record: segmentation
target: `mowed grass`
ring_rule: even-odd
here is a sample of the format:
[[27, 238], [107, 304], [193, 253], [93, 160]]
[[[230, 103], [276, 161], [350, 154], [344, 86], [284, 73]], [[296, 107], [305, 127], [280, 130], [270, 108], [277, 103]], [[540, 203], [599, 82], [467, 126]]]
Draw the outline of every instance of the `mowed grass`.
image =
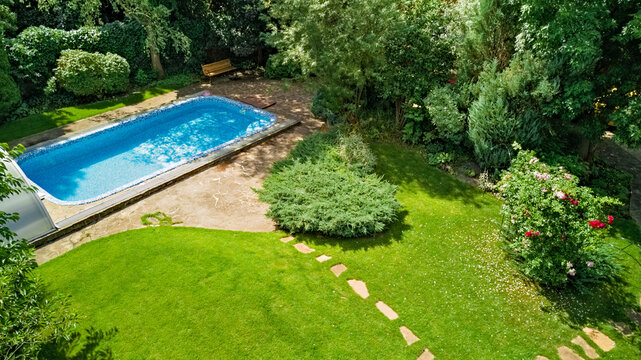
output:
[[[71, 295], [71, 303], [78, 312], [87, 316], [79, 322], [82, 329], [92, 327], [102, 332], [118, 329], [113, 337], [99, 338], [100, 347], [94, 350], [111, 350], [116, 359], [348, 359], [369, 358], [402, 359], [418, 356], [417, 349], [406, 349], [398, 329], [373, 307], [369, 306], [346, 285], [345, 276], [337, 279], [329, 270], [330, 262], [319, 264], [312, 255], [299, 254], [291, 245], [279, 242], [282, 233], [261, 234], [174, 227], [154, 227], [119, 234], [91, 242], [41, 266], [38, 272], [52, 289]], [[42, 358], [57, 359], [71, 358], [81, 351], [85, 341], [66, 355], [51, 349], [42, 354]]]
[[[624, 312], [627, 306], [638, 310], [641, 291], [641, 265], [621, 252], [621, 260], [626, 269], [620, 286], [607, 287], [584, 294], [568, 291], [543, 291], [522, 279], [506, 257], [498, 231], [501, 203], [497, 199], [427, 165], [420, 155], [393, 145], [377, 145], [374, 149], [379, 159], [379, 171], [386, 179], [400, 186], [398, 196], [405, 209], [402, 221], [394, 225], [388, 232], [372, 238], [351, 240], [329, 239], [317, 236], [304, 236], [306, 243], [322, 252], [333, 255], [336, 260], [347, 264], [351, 271], [349, 276], [366, 280], [372, 297], [366, 301], [373, 305], [379, 298], [396, 310], [405, 323], [422, 340], [415, 345], [428, 347], [439, 359], [534, 359], [538, 354], [557, 359], [556, 348], [563, 345], [580, 350], [569, 341], [580, 333], [583, 326], [597, 327], [617, 341], [617, 347], [608, 354], [601, 352], [602, 358], [611, 359], [641, 358], [639, 335], [623, 339], [607, 321], [628, 321]], [[619, 221], [610, 241], [620, 247], [630, 244], [619, 237], [641, 244], [641, 234], [633, 222]], [[641, 253], [636, 245], [625, 250], [641, 261]]]
[[176, 90], [188, 85], [198, 80], [198, 77], [192, 77], [178, 76], [174, 79], [168, 78], [159, 82], [159, 84], [118, 98], [104, 100], [82, 105], [61, 108], [55, 110], [29, 116], [11, 121], [0, 125], [0, 142], [7, 142], [15, 140], [47, 130], [68, 124], [86, 118], [123, 107], [136, 104], [150, 98]]
[[[394, 145], [376, 145], [380, 174], [399, 186], [398, 197], [405, 209], [389, 231], [371, 238], [345, 240], [309, 235], [296, 236], [317, 250], [311, 255], [298, 254], [290, 244], [280, 244], [281, 233], [261, 234], [161, 227], [123, 233], [84, 245], [43, 265], [39, 272], [52, 289], [72, 295], [72, 304], [88, 317], [80, 325], [105, 330], [116, 327], [119, 333], [105, 342], [118, 358], [142, 358], [385, 359], [415, 359], [426, 346], [439, 359], [534, 359], [537, 354], [557, 359], [556, 348], [563, 345], [581, 351], [569, 341], [581, 333], [582, 326], [597, 327], [616, 341], [616, 348], [608, 353], [600, 352], [602, 359], [641, 359], [641, 340], [638, 334], [624, 338], [614, 330], [609, 321], [626, 321], [625, 308], [639, 309], [641, 290], [641, 266], [632, 258], [641, 259], [639, 229], [629, 221], [618, 220], [609, 241], [619, 248], [628, 247], [619, 255], [625, 270], [620, 285], [603, 287], [581, 294], [571, 290], [557, 291], [542, 290], [522, 279], [506, 257], [498, 233], [501, 201], [426, 165], [420, 155]], [[344, 280], [352, 278], [366, 281], [371, 296], [366, 300], [356, 296]], [[389, 321], [376, 310], [375, 303], [381, 299], [401, 315], [399, 320]], [[407, 347], [397, 327], [407, 325], [421, 340]], [[337, 279], [327, 269], [339, 261], [349, 269]], [[320, 265], [312, 258], [324, 252], [334, 258]]]

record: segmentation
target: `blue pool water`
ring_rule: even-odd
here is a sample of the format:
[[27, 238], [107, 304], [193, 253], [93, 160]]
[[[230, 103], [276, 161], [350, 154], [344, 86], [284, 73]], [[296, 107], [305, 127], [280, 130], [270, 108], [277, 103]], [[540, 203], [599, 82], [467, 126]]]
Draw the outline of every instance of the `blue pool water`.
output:
[[48, 200], [63, 204], [82, 204], [100, 199], [216, 150], [272, 126], [277, 118], [272, 114], [229, 99], [213, 96], [202, 96], [170, 105], [86, 134], [28, 152], [18, 158], [18, 163], [28, 178], [44, 191]]

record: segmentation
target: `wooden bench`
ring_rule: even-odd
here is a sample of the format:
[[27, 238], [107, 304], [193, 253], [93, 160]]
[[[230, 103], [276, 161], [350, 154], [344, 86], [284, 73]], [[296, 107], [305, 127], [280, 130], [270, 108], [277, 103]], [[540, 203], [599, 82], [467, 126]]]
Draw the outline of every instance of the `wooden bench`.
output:
[[204, 76], [210, 77], [218, 75], [226, 72], [231, 71], [236, 69], [236, 67], [232, 66], [229, 59], [224, 60], [208, 64], [202, 65], [202, 69]]

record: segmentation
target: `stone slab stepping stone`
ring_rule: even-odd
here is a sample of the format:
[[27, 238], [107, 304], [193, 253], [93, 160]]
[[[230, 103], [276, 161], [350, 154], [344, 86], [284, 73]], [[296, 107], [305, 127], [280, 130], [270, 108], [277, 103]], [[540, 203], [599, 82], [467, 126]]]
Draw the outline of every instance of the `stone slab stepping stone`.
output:
[[310, 253], [315, 251], [315, 249], [312, 249], [303, 243], [298, 243], [293, 246], [300, 252], [306, 254]]
[[331, 256], [328, 256], [324, 254], [322, 255], [321, 255], [317, 257], [316, 258], [317, 261], [321, 263], [331, 259]]
[[581, 347], [586, 355], [590, 358], [593, 359], [599, 358], [599, 354], [580, 336], [578, 336], [571, 340], [572, 343], [577, 345]]
[[597, 344], [602, 350], [607, 352], [611, 350], [615, 347], [615, 342], [611, 340], [608, 336], [597, 330], [592, 328], [585, 327], [583, 330], [593, 342]]
[[366, 283], [360, 280], [351, 279], [346, 281], [348, 282], [348, 283], [356, 293], [360, 296], [365, 299], [370, 296], [367, 288]]
[[329, 269], [336, 275], [334, 276], [339, 277], [343, 272], [347, 270], [347, 268], [345, 265], [341, 264], [335, 264]]
[[426, 348], [417, 359], [418, 360], [431, 360], [435, 359], [435, 356]]
[[559, 356], [561, 360], [584, 360], [582, 357], [577, 354], [571, 349], [565, 346], [562, 346], [557, 349], [558, 351], [558, 356]]
[[541, 356], [540, 355], [536, 357], [535, 360], [549, 360], [547, 357]]
[[382, 301], [378, 301], [375, 306], [390, 320], [394, 320], [399, 318], [398, 314], [390, 307]]
[[420, 340], [411, 330], [404, 326], [400, 326], [399, 329], [408, 346]]
[[287, 236], [289, 237], [284, 237], [280, 239], [281, 242], [286, 243], [291, 241], [294, 240], [294, 236]]

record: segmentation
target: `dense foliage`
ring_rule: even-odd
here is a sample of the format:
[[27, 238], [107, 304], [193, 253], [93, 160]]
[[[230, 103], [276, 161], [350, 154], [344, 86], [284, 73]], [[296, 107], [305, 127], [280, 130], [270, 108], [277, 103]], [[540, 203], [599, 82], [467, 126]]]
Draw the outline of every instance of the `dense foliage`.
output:
[[[13, 233], [7, 228], [7, 222], [18, 220], [18, 214], [8, 214], [0, 211], [0, 356], [4, 359], [35, 359], [43, 344], [69, 337], [71, 331], [75, 326], [75, 315], [65, 308], [66, 300], [48, 295], [44, 287], [32, 273], [36, 266], [33, 249], [26, 240], [16, 240]], [[10, 196], [29, 189], [22, 181], [8, 172], [5, 161], [20, 154], [24, 148], [9, 149], [6, 144], [0, 144], [0, 201]]]
[[[5, 49], [0, 46], [0, 125], [21, 102], [21, 97], [19, 89], [13, 78], [9, 75], [10, 67]], [[0, 35], [0, 44], [2, 43], [3, 39], [1, 32]]]
[[64, 89], [76, 95], [83, 96], [96, 96], [101, 97], [106, 94], [118, 93], [127, 89], [129, 85], [129, 75], [130, 71], [128, 63], [123, 57], [109, 53], [105, 54], [97, 53], [91, 53], [80, 50], [63, 50], [57, 62], [57, 66], [54, 70], [54, 78], [56, 83]]
[[58, 59], [64, 50], [77, 49], [89, 52], [114, 53], [126, 58], [134, 71], [149, 68], [147, 59], [144, 66], [141, 61], [141, 55], [146, 59], [144, 45], [144, 34], [141, 38], [141, 29], [136, 23], [112, 23], [99, 28], [93, 27], [85, 27], [75, 30], [68, 31], [43, 27], [29, 27], [9, 42], [9, 56], [13, 67], [13, 71], [20, 84], [22, 92], [32, 96], [42, 93], [48, 80], [52, 77]]
[[388, 183], [373, 173], [376, 162], [375, 156], [361, 138], [355, 135], [346, 135], [336, 128], [327, 133], [319, 133], [311, 135], [298, 144], [288, 158], [275, 164], [270, 177], [264, 182], [262, 190], [258, 190], [260, 199], [271, 204], [267, 216], [271, 217], [282, 227], [292, 232], [318, 232], [329, 236], [350, 237], [368, 236], [382, 231], [395, 220], [400, 206], [395, 197], [396, 187]]
[[540, 161], [532, 151], [519, 151], [510, 168], [504, 175], [499, 185], [500, 194], [505, 203], [503, 207], [503, 233], [510, 248], [524, 274], [545, 285], [560, 286], [570, 283], [581, 285], [600, 280], [613, 278], [618, 270], [609, 247], [604, 242], [607, 227], [614, 222], [614, 217], [605, 212], [607, 206], [615, 204], [616, 200], [606, 197], [598, 197], [587, 187], [578, 186], [579, 178], [567, 172], [563, 167], [552, 167]]

